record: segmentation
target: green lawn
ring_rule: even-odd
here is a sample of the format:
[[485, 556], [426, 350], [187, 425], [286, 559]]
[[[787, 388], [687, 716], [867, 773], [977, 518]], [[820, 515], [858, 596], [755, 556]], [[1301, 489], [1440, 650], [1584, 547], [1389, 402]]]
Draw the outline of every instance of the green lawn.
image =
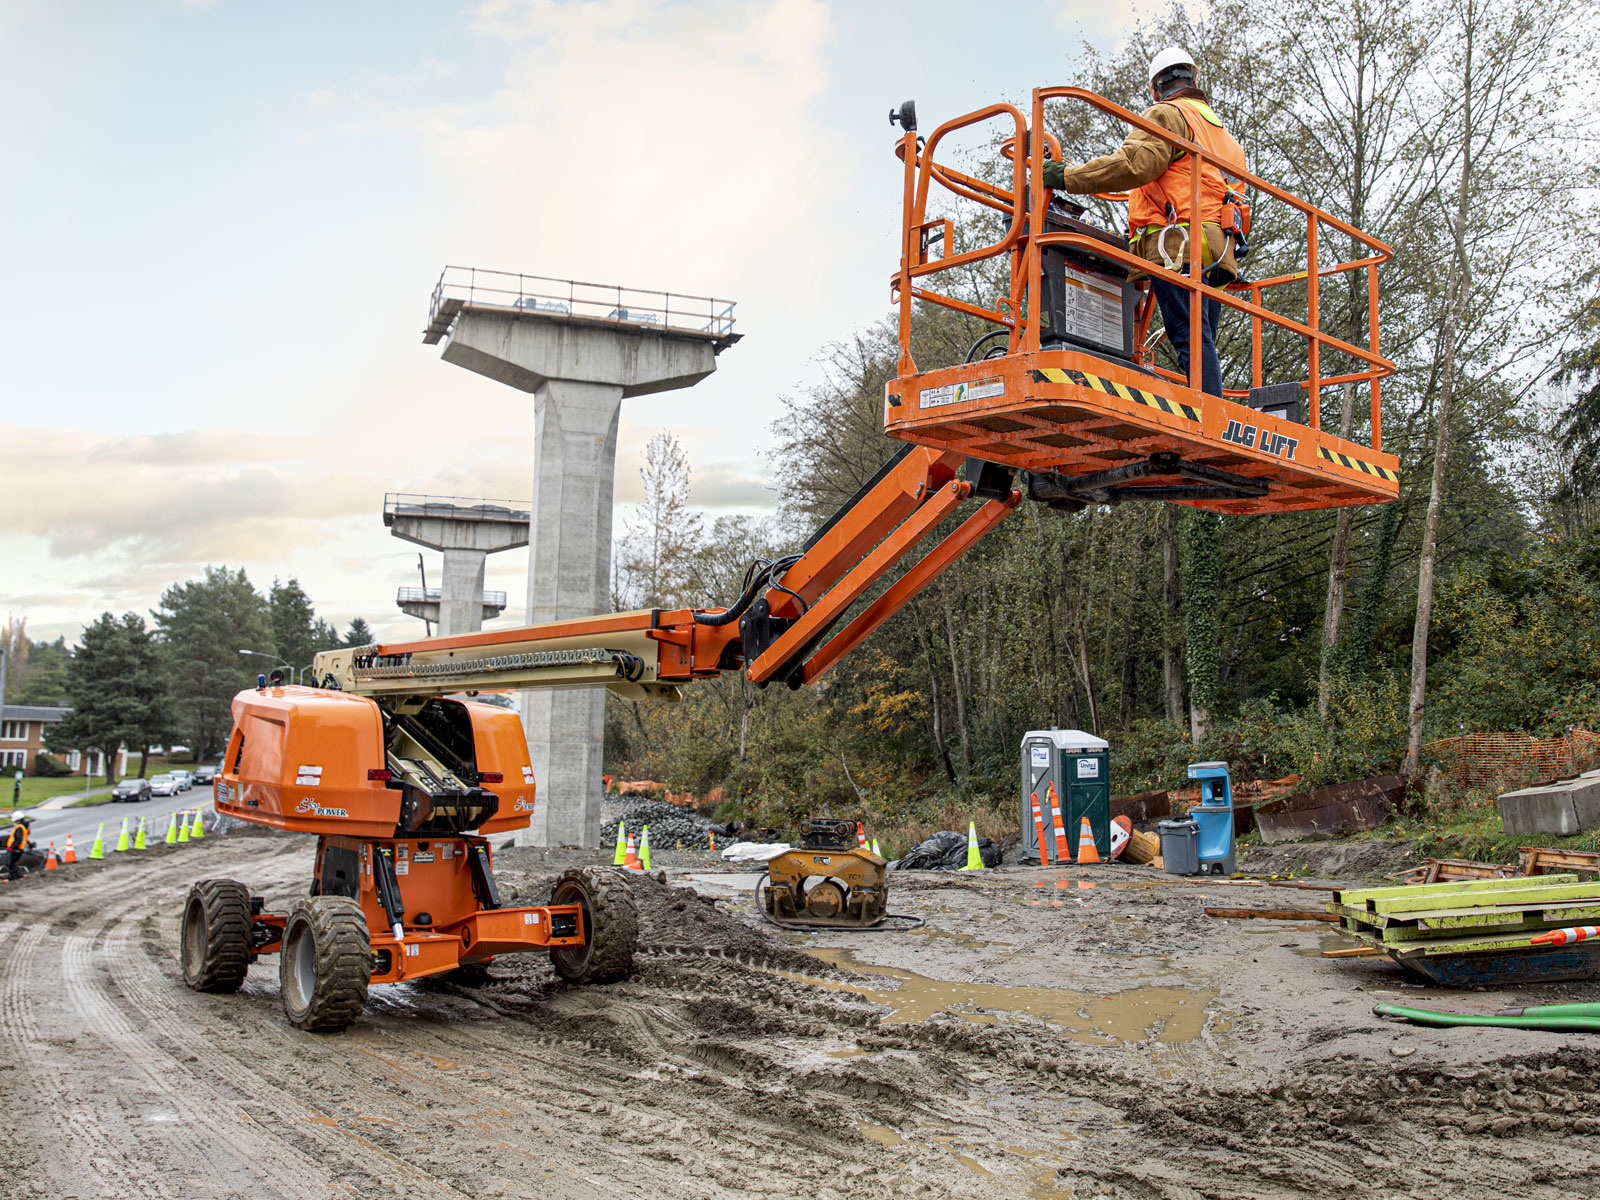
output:
[[[21, 785], [21, 807], [31, 807], [51, 798], [69, 792], [82, 792], [85, 788], [85, 778], [73, 776], [52, 778], [40, 777], [25, 777]], [[8, 780], [0, 780], [0, 807], [9, 811], [12, 807], [13, 784]], [[90, 783], [91, 788], [108, 786], [103, 778], [98, 776]]]

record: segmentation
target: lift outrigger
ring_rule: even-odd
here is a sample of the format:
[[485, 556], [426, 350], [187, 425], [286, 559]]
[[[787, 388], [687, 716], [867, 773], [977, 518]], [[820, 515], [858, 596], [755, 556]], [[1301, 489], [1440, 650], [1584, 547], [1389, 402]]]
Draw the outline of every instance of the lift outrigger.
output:
[[[1149, 498], [1227, 513], [1268, 513], [1387, 501], [1397, 495], [1396, 459], [1382, 452], [1378, 381], [1394, 369], [1379, 354], [1377, 267], [1390, 258], [1388, 247], [1251, 174], [1240, 181], [1306, 215], [1306, 268], [1288, 275], [1216, 288], [1132, 256], [1123, 241], [1026, 184], [1060, 148], [1043, 130], [1046, 100], [1079, 100], [1205, 159], [1208, 152], [1081, 88], [1035, 89], [1030, 122], [1016, 106], [999, 103], [944, 123], [923, 143], [911, 104], [897, 112], [904, 172], [902, 260], [893, 284], [900, 308], [899, 371], [886, 387], [885, 433], [906, 444], [795, 554], [752, 563], [743, 592], [726, 607], [643, 610], [319, 653], [311, 687], [261, 685], [234, 698], [235, 724], [215, 793], [219, 813], [319, 837], [312, 891], [285, 914], [270, 913], [236, 880], [196, 883], [183, 914], [184, 978], [197, 990], [236, 990], [259, 955], [279, 952], [283, 1003], [292, 1023], [306, 1029], [342, 1029], [360, 1012], [368, 985], [459, 971], [511, 952], [543, 950], [571, 982], [613, 980], [630, 970], [637, 923], [628, 889], [606, 868], [564, 874], [547, 906], [504, 907], [494, 880], [489, 836], [526, 826], [535, 801], [534, 777], [517, 716], [470, 698], [483, 690], [601, 685], [630, 698], [678, 699], [683, 685], [738, 670], [754, 683], [812, 684], [1029, 497], [1061, 509]], [[1198, 354], [1187, 379], [1154, 363], [1147, 337], [1153, 301], [1138, 272], [1162, 277], [1251, 318], [1252, 387], [1215, 397], [1200, 392]], [[886, 864], [834, 830], [837, 862], [767, 888], [767, 914], [865, 926], [883, 918]], [[994, 323], [988, 352], [963, 365], [919, 372], [910, 351], [914, 302], [948, 306]], [[993, 119], [1010, 120], [1010, 188], [959, 173], [934, 157], [946, 135]], [[1370, 344], [1358, 348], [1319, 328], [1319, 280], [1365, 270]], [[951, 254], [952, 223], [927, 217], [931, 186], [1007, 215], [1007, 230], [994, 244]], [[1322, 389], [1365, 382], [1371, 390], [1370, 447], [1321, 429]], [[1010, 270], [1008, 293], [987, 307], [935, 290], [938, 273], [1003, 256]], [[1266, 327], [1306, 339], [1308, 378], [1269, 385], [1262, 378]], [[1323, 224], [1371, 251], [1352, 261], [1321, 265], [1317, 242]], [[1267, 294], [1303, 282], [1308, 303], [1305, 321], [1264, 308]], [[864, 604], [869, 592], [930, 538], [928, 550]], [[1350, 360], [1351, 370], [1323, 376], [1324, 352]], [[1199, 225], [1198, 171], [1190, 216]]]

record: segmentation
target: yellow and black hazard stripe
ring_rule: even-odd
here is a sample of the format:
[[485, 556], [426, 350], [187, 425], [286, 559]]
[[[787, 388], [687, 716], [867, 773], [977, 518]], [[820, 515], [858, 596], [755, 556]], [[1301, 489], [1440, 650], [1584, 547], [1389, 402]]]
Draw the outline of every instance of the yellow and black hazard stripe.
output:
[[1199, 423], [1199, 412], [1191, 406], [1162, 396], [1073, 369], [1047, 368], [1035, 368], [1031, 372], [1033, 382], [1070, 383], [1157, 409], [1170, 415], [1178, 415], [1189, 421]]
[[1341, 453], [1330, 452], [1326, 447], [1318, 446], [1319, 456], [1324, 460], [1341, 464], [1348, 469], [1357, 470], [1365, 474], [1372, 475], [1389, 482], [1398, 482], [1398, 474], [1387, 469]]

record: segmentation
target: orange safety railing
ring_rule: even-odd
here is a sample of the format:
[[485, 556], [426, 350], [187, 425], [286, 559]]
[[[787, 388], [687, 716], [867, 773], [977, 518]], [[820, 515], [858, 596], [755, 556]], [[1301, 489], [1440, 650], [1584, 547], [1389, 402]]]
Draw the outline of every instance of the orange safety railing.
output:
[[[1326, 386], [1369, 383], [1372, 449], [1382, 445], [1380, 380], [1396, 370], [1380, 353], [1378, 268], [1392, 259], [1391, 248], [1344, 221], [1248, 171], [1233, 171], [1207, 150], [1094, 93], [1077, 87], [1034, 88], [1030, 122], [1014, 104], [995, 104], [940, 124], [923, 142], [909, 129], [896, 149], [905, 164], [902, 263], [894, 282], [899, 307], [900, 376], [917, 372], [910, 348], [912, 305], [917, 299], [992, 321], [1009, 329], [1008, 353], [1033, 353], [1040, 350], [1040, 323], [1028, 310], [1028, 296], [1037, 296], [1044, 246], [1070, 245], [1190, 291], [1190, 346], [1201, 345], [1202, 299], [1212, 299], [1250, 316], [1252, 324], [1252, 386], [1262, 386], [1264, 330], [1269, 324], [1306, 340], [1308, 377], [1300, 382], [1309, 395], [1309, 427], [1321, 430], [1321, 393]], [[1168, 270], [1131, 252], [1078, 232], [1043, 232], [1050, 190], [1025, 186], [1028, 175], [1040, 180], [1047, 150], [1059, 161], [1062, 150], [1052, 134], [1029, 142], [1028, 129], [1043, 129], [1045, 102], [1059, 99], [1080, 101], [1223, 170], [1230, 177], [1302, 213], [1306, 219], [1305, 269], [1265, 279], [1237, 280], [1221, 290], [1203, 282], [1203, 254], [1193, 254], [1186, 274]], [[1011, 164], [1011, 189], [957, 171], [935, 160], [938, 145], [951, 133], [999, 117], [1009, 117], [1015, 131], [1001, 146], [1002, 157]], [[949, 219], [927, 220], [927, 207], [933, 182], [957, 197], [1010, 215], [1005, 233], [992, 244], [951, 254], [952, 225]], [[1321, 329], [1319, 290], [1324, 277], [1365, 270], [1368, 346], [1356, 346]], [[988, 308], [918, 283], [944, 270], [1003, 255], [1010, 258], [1010, 290]], [[1134, 361], [1142, 368], [1201, 391], [1201, 354], [1190, 355], [1189, 378], [1153, 364], [1144, 337], [1154, 300], [1147, 291], [1140, 304]], [[1307, 317], [1303, 322], [1263, 306], [1266, 291], [1302, 281], [1307, 285]], [[1369, 251], [1365, 256], [1324, 266], [1319, 257], [1319, 230], [1324, 224]], [[1321, 358], [1330, 349], [1364, 364], [1362, 369], [1324, 377]], [[1191, 171], [1189, 228], [1200, 229], [1200, 171]], [[931, 247], [942, 241], [942, 256], [933, 257]], [[1106, 194], [1102, 199], [1125, 200], [1126, 195]]]

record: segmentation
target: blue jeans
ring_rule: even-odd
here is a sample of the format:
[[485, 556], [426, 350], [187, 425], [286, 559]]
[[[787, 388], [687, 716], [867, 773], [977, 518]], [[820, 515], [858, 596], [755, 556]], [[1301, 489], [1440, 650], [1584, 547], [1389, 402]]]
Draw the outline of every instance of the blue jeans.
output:
[[[1191, 293], [1187, 290], [1152, 277], [1151, 286], [1161, 313], [1167, 337], [1176, 355], [1180, 371], [1187, 379], [1190, 363], [1190, 307]], [[1222, 386], [1220, 363], [1216, 348], [1216, 329], [1222, 306], [1218, 300], [1203, 299], [1201, 317], [1202, 391], [1207, 394], [1222, 397]], [[1215, 287], [1208, 273], [1206, 282]]]

